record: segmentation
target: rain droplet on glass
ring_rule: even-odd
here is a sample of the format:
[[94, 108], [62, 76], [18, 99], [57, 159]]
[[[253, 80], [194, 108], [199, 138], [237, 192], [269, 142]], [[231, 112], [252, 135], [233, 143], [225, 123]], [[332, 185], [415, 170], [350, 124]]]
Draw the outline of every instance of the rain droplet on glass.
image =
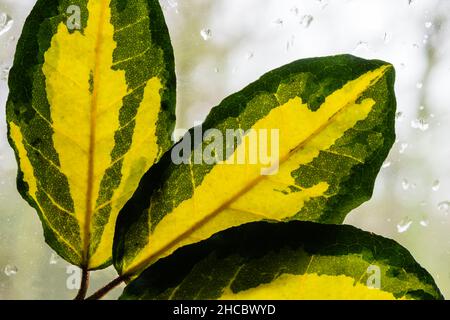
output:
[[311, 24], [313, 22], [314, 18], [312, 15], [306, 15], [302, 16], [302, 17], [300, 21], [300, 23], [304, 28], [308, 28]]
[[278, 19], [275, 19], [272, 23], [276, 25], [281, 26], [285, 23], [284, 22], [281, 18], [276, 18]]
[[207, 41], [211, 39], [212, 35], [212, 33], [211, 29], [205, 28], [200, 31], [200, 34], [203, 39], [203, 40]]
[[365, 41], [359, 41], [356, 46], [354, 50], [355, 51], [362, 50], [366, 50], [366, 51], [370, 50], [369, 43]]
[[411, 219], [407, 218], [406, 218], [402, 220], [397, 224], [397, 229], [398, 233], [403, 233], [407, 231], [409, 229], [413, 222]]
[[400, 154], [404, 154], [406, 150], [408, 147], [408, 143], [401, 143], [399, 151]]
[[427, 219], [423, 219], [419, 222], [421, 226], [426, 227], [429, 225], [429, 220]]
[[438, 191], [440, 188], [440, 182], [439, 180], [435, 180], [432, 185], [432, 190], [434, 191]]
[[286, 51], [289, 51], [292, 46], [293, 48], [295, 41], [295, 36], [293, 35], [291, 35], [290, 39], [287, 41], [286, 46]]
[[422, 82], [418, 82], [417, 84], [416, 82], [416, 88], [418, 89], [422, 89], [423, 87], [423, 83]]
[[450, 205], [450, 201], [443, 201], [439, 203], [438, 204], [438, 210], [443, 212], [447, 215], [449, 213]]
[[56, 253], [52, 253], [50, 258], [49, 263], [50, 265], [54, 265], [58, 263], [59, 259], [58, 255]]
[[7, 14], [3, 12], [0, 12], [0, 36], [4, 34], [10, 30], [12, 26], [13, 22], [13, 19]]
[[431, 21], [427, 21], [426, 23], [425, 21], [425, 28], [429, 29], [430, 28], [434, 25], [433, 24]]
[[9, 277], [9, 276], [13, 276], [17, 274], [18, 270], [18, 268], [16, 266], [8, 264], [8, 265], [5, 266], [4, 271], [5, 275]]
[[177, 1], [175, 0], [167, 0], [168, 5], [172, 8], [176, 8], [178, 5]]
[[411, 121], [411, 127], [415, 129], [418, 129], [422, 131], [427, 131], [429, 128], [429, 124], [426, 119], [421, 118], [420, 119], [416, 119]]
[[403, 179], [402, 182], [402, 188], [403, 190], [407, 190], [410, 189], [411, 185], [407, 179]]
[[382, 168], [387, 168], [391, 166], [391, 162], [389, 161], [387, 161], [383, 163]]
[[8, 79], [9, 72], [11, 68], [12, 67], [5, 67], [0, 70], [0, 80], [5, 81]]

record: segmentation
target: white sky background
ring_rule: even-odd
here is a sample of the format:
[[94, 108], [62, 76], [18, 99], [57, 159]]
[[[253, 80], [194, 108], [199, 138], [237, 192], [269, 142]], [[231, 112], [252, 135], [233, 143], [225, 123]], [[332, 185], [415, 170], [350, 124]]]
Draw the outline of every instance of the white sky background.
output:
[[[394, 0], [162, 0], [175, 51], [178, 77], [178, 128], [190, 128], [196, 121], [203, 120], [211, 108], [228, 95], [242, 88], [266, 72], [300, 58], [347, 53], [367, 58], [381, 59], [393, 63], [397, 71], [396, 90], [399, 110], [402, 114], [397, 123], [398, 140], [378, 178], [373, 199], [350, 214], [346, 222], [396, 240], [409, 249], [413, 255], [433, 276], [446, 297], [450, 299], [450, 218], [448, 210], [438, 210], [438, 203], [450, 200], [450, 125], [450, 20], [450, 1], [442, 0]], [[19, 196], [15, 188], [16, 163], [7, 141], [4, 108], [7, 95], [6, 81], [1, 79], [1, 69], [10, 66], [23, 23], [36, 0], [0, 0], [0, 12], [6, 12], [15, 20], [12, 28], [0, 37], [0, 271], [9, 265], [18, 267], [17, 274], [9, 277], [0, 272], [0, 298], [72, 298], [75, 293], [66, 289], [66, 263], [60, 260], [50, 265], [51, 250], [45, 246], [38, 217]], [[103, 284], [115, 274], [110, 268], [94, 276], [94, 287]], [[202, 29], [211, 29], [211, 37], [205, 41], [200, 34]], [[311, 15], [313, 19], [308, 28], [302, 22], [304, 15]], [[434, 48], [434, 60], [430, 63], [427, 51], [430, 46]], [[423, 118], [422, 130], [410, 125]], [[431, 188], [438, 179], [439, 187]], [[114, 299], [120, 291], [109, 296]]]

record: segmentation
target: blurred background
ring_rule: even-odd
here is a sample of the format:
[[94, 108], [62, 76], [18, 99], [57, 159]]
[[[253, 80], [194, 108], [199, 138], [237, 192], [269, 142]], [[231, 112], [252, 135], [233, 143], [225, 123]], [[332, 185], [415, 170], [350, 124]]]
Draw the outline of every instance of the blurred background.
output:
[[[202, 121], [212, 107], [228, 96], [272, 69], [301, 58], [348, 53], [367, 58], [377, 58], [393, 63], [397, 71], [396, 89], [398, 101], [397, 126], [397, 140], [378, 177], [373, 198], [349, 215], [345, 223], [394, 239], [410, 250], [418, 262], [431, 273], [444, 295], [450, 300], [450, 48], [450, 1], [446, 0], [169, 0], [161, 0], [174, 45], [178, 78], [178, 128], [189, 128], [197, 121]], [[73, 271], [67, 263], [56, 256], [44, 242], [41, 225], [36, 214], [19, 195], [15, 188], [16, 165], [12, 151], [6, 140], [5, 105], [8, 92], [7, 83], [8, 72], [12, 62], [16, 44], [25, 20], [37, 0], [0, 0], [0, 299], [72, 299], [76, 294], [76, 290], [69, 290], [67, 284]], [[91, 292], [103, 285], [115, 276], [115, 270], [110, 269], [93, 273]], [[115, 299], [122, 291], [118, 288], [107, 296]]]

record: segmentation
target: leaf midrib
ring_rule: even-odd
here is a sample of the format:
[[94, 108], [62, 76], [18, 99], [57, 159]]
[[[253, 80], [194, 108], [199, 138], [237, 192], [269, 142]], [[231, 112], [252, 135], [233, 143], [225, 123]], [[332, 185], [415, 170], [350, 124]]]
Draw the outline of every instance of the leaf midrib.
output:
[[91, 96], [90, 113], [90, 132], [88, 158], [88, 171], [86, 197], [86, 207], [83, 242], [83, 263], [85, 268], [89, 268], [90, 252], [91, 224], [91, 220], [93, 212], [93, 190], [95, 174], [94, 170], [95, 166], [96, 138], [97, 111], [98, 103], [99, 81], [100, 68], [102, 48], [104, 19], [107, 6], [106, 0], [102, 0], [99, 11], [99, 21], [97, 31], [97, 36], [94, 54], [94, 62], [92, 82], [93, 82], [93, 88]]
[[[225, 202], [218, 208], [208, 215], [163, 247], [123, 274], [122, 277], [126, 278], [131, 277], [149, 265], [162, 254], [175, 246], [184, 239], [205, 225], [221, 212], [229, 207], [234, 202], [248, 192], [261, 181], [267, 177], [260, 174], [257, 178], [248, 183], [246, 187]], [[301, 142], [284, 157], [279, 162], [280, 166], [289, 159], [291, 154], [295, 153], [302, 148], [318, 135], [336, 119], [336, 117], [349, 107], [353, 105], [362, 94], [362, 92], [358, 97], [344, 105], [338, 110], [321, 126]], [[370, 85], [372, 85], [380, 80], [381, 77], [373, 81]]]

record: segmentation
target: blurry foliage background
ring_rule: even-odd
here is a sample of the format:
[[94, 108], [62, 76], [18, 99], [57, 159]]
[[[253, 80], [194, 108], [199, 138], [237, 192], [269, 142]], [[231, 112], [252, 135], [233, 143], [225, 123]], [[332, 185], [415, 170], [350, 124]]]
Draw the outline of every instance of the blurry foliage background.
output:
[[[178, 128], [189, 128], [197, 121], [202, 121], [211, 109], [224, 98], [270, 70], [300, 58], [347, 53], [367, 58], [383, 59], [394, 64], [397, 71], [396, 89], [398, 101], [397, 133], [398, 139], [377, 180], [373, 199], [350, 214], [346, 222], [361, 228], [396, 240], [410, 250], [419, 263], [431, 273], [445, 296], [450, 299], [450, 144], [450, 1], [445, 0], [220, 0], [161, 0], [174, 45], [178, 78]], [[0, 299], [72, 299], [77, 292], [66, 288], [68, 264], [56, 256], [44, 242], [41, 225], [36, 214], [19, 195], [15, 188], [16, 164], [6, 138], [5, 103], [7, 96], [7, 72], [12, 63], [16, 44], [24, 22], [36, 0], [0, 0]], [[115, 271], [110, 268], [93, 274], [91, 292], [115, 276]], [[121, 292], [120, 288], [109, 294], [107, 298], [116, 298]]]

